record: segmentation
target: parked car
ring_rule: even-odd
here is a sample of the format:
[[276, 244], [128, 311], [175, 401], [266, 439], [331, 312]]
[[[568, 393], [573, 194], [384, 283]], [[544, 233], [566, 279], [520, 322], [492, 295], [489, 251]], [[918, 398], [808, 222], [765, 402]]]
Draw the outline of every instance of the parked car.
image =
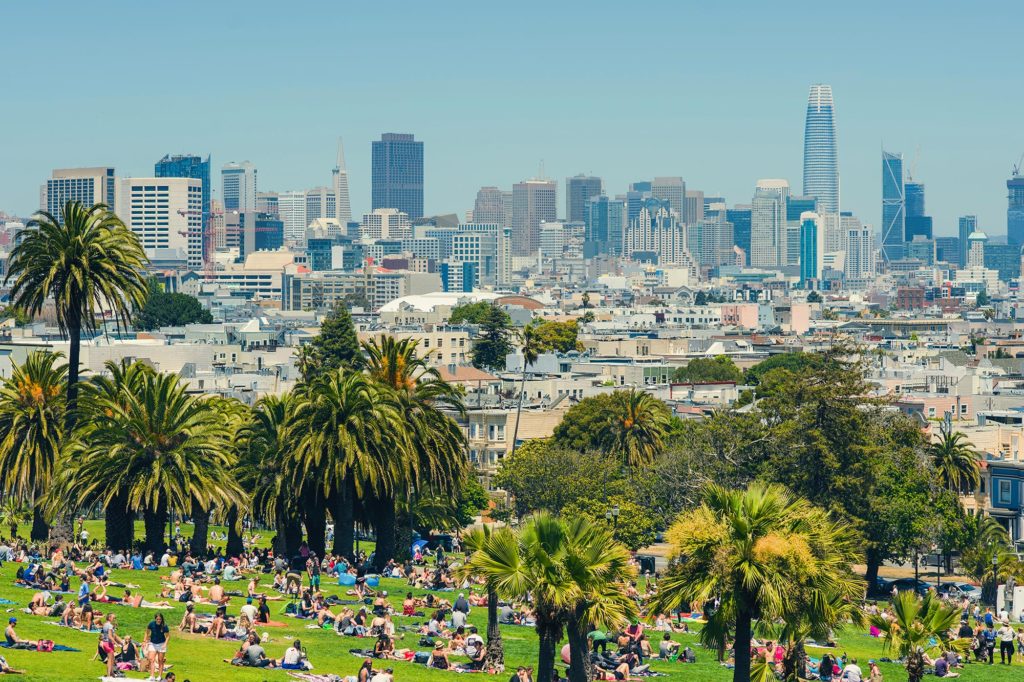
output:
[[883, 586], [883, 593], [891, 594], [894, 588], [900, 592], [913, 591], [922, 596], [927, 593], [932, 586], [931, 584], [921, 580], [912, 578], [900, 578], [895, 580], [889, 581]]
[[974, 603], [980, 601], [982, 593], [981, 587], [963, 582], [949, 582], [943, 583], [937, 587], [937, 591], [940, 596], [947, 597], [958, 601], [966, 597], [970, 602]]

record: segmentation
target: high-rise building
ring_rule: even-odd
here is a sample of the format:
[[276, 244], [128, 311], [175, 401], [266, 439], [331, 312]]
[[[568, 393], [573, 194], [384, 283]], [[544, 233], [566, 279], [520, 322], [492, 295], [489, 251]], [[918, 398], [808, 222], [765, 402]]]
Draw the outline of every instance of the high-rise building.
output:
[[746, 262], [750, 263], [751, 237], [751, 205], [736, 205], [731, 209], [727, 209], [726, 214], [726, 220], [733, 224], [733, 237], [735, 245], [741, 249], [746, 255]]
[[41, 189], [41, 197], [40, 208], [54, 216], [61, 223], [63, 219], [61, 213], [66, 202], [77, 201], [88, 207], [102, 202], [115, 212], [119, 210], [116, 204], [116, 192], [115, 171], [113, 167], [93, 167], [88, 168], [56, 169], [52, 171], [52, 175]]
[[423, 142], [415, 140], [412, 134], [385, 133], [381, 136], [381, 140], [372, 142], [372, 186], [371, 209], [392, 208], [408, 215], [411, 220], [424, 216], [424, 155]]
[[989, 243], [985, 245], [984, 260], [985, 268], [998, 271], [1000, 280], [1007, 281], [1019, 278], [1021, 274], [1021, 248], [1016, 244], [995, 244]]
[[535, 255], [539, 247], [539, 226], [542, 221], [555, 221], [557, 217], [557, 186], [554, 180], [533, 179], [514, 184], [512, 195], [512, 254], [520, 256]]
[[1024, 245], [1024, 178], [1019, 169], [1015, 169], [1014, 176], [1006, 181], [1008, 196], [1007, 225], [1007, 242], [1011, 244]]
[[727, 219], [727, 212], [724, 203], [712, 203], [704, 211], [704, 219], [695, 224], [687, 226], [687, 249], [702, 267], [712, 268], [735, 262], [733, 225]]
[[262, 213], [267, 213], [275, 215], [279, 215], [279, 195], [275, 192], [257, 192], [256, 199], [256, 211]]
[[243, 262], [245, 257], [254, 252], [264, 250], [277, 250], [283, 246], [285, 225], [283, 220], [278, 215], [248, 211], [244, 211], [239, 213], [239, 248], [240, 258]]
[[322, 187], [318, 187], [306, 191], [306, 216], [307, 226], [314, 220], [320, 218], [336, 219], [336, 204], [337, 196], [333, 188]]
[[669, 202], [670, 210], [676, 214], [677, 220], [683, 221], [685, 214], [686, 185], [682, 177], [656, 177], [650, 184], [650, 193], [654, 198]]
[[199, 155], [166, 155], [154, 165], [154, 173], [155, 177], [171, 177], [200, 179], [203, 191], [202, 216], [202, 223], [205, 228], [209, 221], [210, 203], [212, 196], [211, 188], [210, 161], [209, 155], [204, 161]]
[[644, 203], [636, 220], [632, 222], [627, 231], [625, 243], [624, 255], [632, 260], [653, 261], [660, 265], [690, 266], [695, 269], [694, 260], [687, 250], [685, 227], [679, 222], [668, 201], [650, 197]]
[[573, 177], [566, 178], [566, 220], [570, 222], [586, 222], [588, 201], [592, 198], [602, 194], [602, 181], [600, 177], [589, 176], [581, 174]]
[[589, 198], [584, 233], [584, 249], [583, 254], [585, 258], [591, 258], [598, 255], [610, 255], [617, 256], [622, 254], [622, 247], [626, 222], [624, 202], [620, 199], [611, 199], [605, 195], [600, 195]]
[[381, 240], [396, 240], [412, 238], [412, 229], [410, 220], [408, 215], [391, 208], [375, 209], [370, 213], [363, 215], [360, 231], [360, 239], [364, 241]]
[[958, 225], [959, 247], [959, 252], [958, 267], [965, 267], [967, 262], [967, 252], [969, 245], [969, 237], [973, 232], [977, 231], [977, 217], [973, 215], [960, 216]]
[[808, 101], [805, 122], [803, 182], [803, 194], [817, 198], [821, 213], [837, 213], [839, 209], [839, 184], [834, 104], [831, 86], [823, 84], [811, 85]]
[[908, 180], [904, 184], [904, 192], [905, 214], [906, 218], [925, 216], [925, 184]]
[[347, 169], [345, 161], [343, 143], [339, 137], [337, 153], [336, 164], [332, 172], [332, 186], [334, 193], [335, 215], [340, 225], [344, 225], [352, 220], [352, 216]]
[[804, 212], [800, 219], [800, 253], [799, 264], [801, 285], [806, 287], [808, 282], [820, 279], [823, 269], [823, 234], [820, 226], [818, 214], [811, 212]]
[[875, 237], [871, 225], [861, 225], [859, 221], [850, 214], [842, 214], [841, 219], [852, 218], [854, 222], [845, 222], [848, 227], [846, 246], [845, 272], [847, 286], [856, 289], [864, 288], [874, 278], [875, 264]]
[[503, 193], [498, 187], [488, 186], [478, 190], [473, 208], [473, 223], [504, 225], [504, 210]]
[[751, 206], [751, 239], [748, 263], [753, 267], [770, 268], [784, 267], [788, 259], [787, 206], [789, 195], [789, 183], [785, 180], [775, 179], [758, 180]]
[[147, 255], [153, 260], [184, 260], [189, 268], [197, 269], [203, 266], [203, 207], [202, 181], [197, 178], [167, 177], [144, 177], [140, 178], [121, 178], [117, 184], [117, 203], [120, 217], [128, 228], [138, 236]]
[[940, 262], [944, 262], [957, 267], [962, 267], [960, 239], [959, 237], [939, 237], [934, 240], [936, 248], [936, 260]]
[[968, 238], [967, 269], [980, 269], [985, 267], [985, 248], [988, 237], [984, 232], [974, 231]]
[[[294, 245], [304, 246], [308, 222], [306, 213], [307, 209], [306, 193], [302, 191], [290, 191], [277, 194], [277, 214], [283, 222], [283, 235], [286, 243]], [[261, 211], [267, 213], [271, 211]]]
[[256, 207], [257, 181], [257, 171], [254, 165], [248, 161], [240, 162], [229, 162], [222, 167], [222, 194], [224, 211], [231, 212], [253, 211]]
[[904, 253], [905, 217], [903, 165], [902, 154], [882, 151], [882, 222], [881, 233], [882, 253], [886, 262], [901, 259]]

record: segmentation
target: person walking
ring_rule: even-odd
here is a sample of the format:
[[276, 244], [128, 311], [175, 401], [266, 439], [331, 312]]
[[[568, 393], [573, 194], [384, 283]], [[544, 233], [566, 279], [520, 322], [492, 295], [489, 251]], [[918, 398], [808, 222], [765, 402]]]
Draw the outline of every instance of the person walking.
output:
[[1007, 618], [1002, 624], [998, 632], [998, 637], [1000, 645], [1000, 652], [1001, 664], [1011, 665], [1014, 653], [1016, 635]]
[[121, 639], [116, 633], [116, 615], [112, 612], [107, 614], [101, 630], [100, 641], [100, 645], [106, 656], [107, 677], [113, 677], [114, 673], [115, 659], [115, 652], [121, 647], [123, 643]]
[[169, 633], [169, 629], [162, 614], [158, 612], [147, 626], [143, 644], [148, 644], [150, 663], [150, 676], [147, 682], [157, 682], [163, 678]]

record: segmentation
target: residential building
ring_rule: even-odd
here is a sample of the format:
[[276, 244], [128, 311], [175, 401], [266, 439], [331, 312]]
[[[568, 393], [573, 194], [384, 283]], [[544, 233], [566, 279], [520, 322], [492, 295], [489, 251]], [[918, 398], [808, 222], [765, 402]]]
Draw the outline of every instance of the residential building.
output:
[[233, 212], [252, 211], [256, 210], [257, 178], [257, 169], [250, 161], [230, 162], [224, 165], [221, 170], [223, 207], [225, 212]]
[[570, 222], [585, 222], [587, 218], [588, 201], [592, 198], [602, 194], [602, 178], [581, 174], [566, 179], [566, 220]]
[[974, 269], [981, 269], [985, 268], [985, 247], [988, 237], [984, 232], [974, 231], [968, 238], [967, 268]]
[[882, 151], [882, 222], [881, 233], [882, 253], [886, 262], [897, 260], [903, 258], [905, 227], [904, 183], [903, 174], [903, 154]]
[[831, 214], [839, 213], [839, 182], [834, 102], [831, 86], [824, 84], [815, 84], [810, 87], [805, 120], [803, 182], [803, 194], [817, 199], [820, 213]]
[[61, 213], [65, 204], [70, 201], [78, 201], [88, 207], [98, 203], [106, 204], [111, 210], [117, 211], [115, 172], [114, 167], [93, 167], [87, 168], [54, 169], [50, 178], [41, 189], [41, 197], [40, 208], [54, 216], [59, 222], [63, 220]]
[[203, 225], [202, 180], [195, 178], [171, 177], [149, 177], [145, 178], [123, 178], [118, 181], [116, 203], [119, 207], [119, 215], [127, 227], [138, 236], [147, 255], [152, 260], [181, 260], [191, 269], [200, 269], [203, 265]]
[[424, 157], [423, 142], [415, 140], [414, 135], [408, 134], [385, 133], [381, 136], [381, 140], [372, 142], [372, 186], [371, 209], [394, 209], [408, 215], [411, 220], [424, 216]]
[[875, 237], [871, 225], [861, 225], [859, 219], [854, 222], [848, 223], [847, 238], [845, 247], [846, 255], [845, 272], [848, 285], [852, 285], [852, 288], [860, 288], [875, 276]]
[[513, 185], [512, 210], [512, 254], [519, 256], [535, 256], [539, 247], [539, 233], [540, 223], [544, 221], [553, 221], [557, 219], [557, 186], [554, 180], [530, 179]]
[[[294, 245], [304, 245], [306, 229], [308, 225], [306, 192], [302, 191], [290, 191], [277, 194], [277, 214], [284, 223], [284, 238], [286, 243]], [[273, 213], [268, 210], [258, 210], [264, 213]]]
[[332, 307], [337, 303], [356, 298], [366, 298], [375, 310], [387, 303], [405, 296], [430, 293], [441, 289], [440, 274], [385, 269], [367, 266], [360, 271], [348, 272], [334, 270], [302, 273], [298, 272], [286, 274], [283, 279], [282, 306], [284, 310], [313, 310]]
[[761, 179], [757, 183], [751, 206], [751, 236], [749, 256], [749, 262], [752, 267], [778, 268], [786, 266], [788, 255], [788, 239], [786, 222], [789, 193], [789, 185], [786, 180], [776, 179]]

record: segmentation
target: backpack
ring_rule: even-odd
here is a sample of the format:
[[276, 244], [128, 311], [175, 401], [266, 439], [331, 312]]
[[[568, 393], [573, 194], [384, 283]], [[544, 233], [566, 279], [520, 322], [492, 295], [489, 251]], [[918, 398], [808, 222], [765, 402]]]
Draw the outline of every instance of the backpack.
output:
[[413, 662], [416, 663], [426, 665], [430, 658], [430, 654], [427, 652], [417, 651], [413, 657]]
[[37, 643], [37, 651], [42, 652], [52, 652], [55, 646], [54, 641], [50, 640], [39, 640]]

